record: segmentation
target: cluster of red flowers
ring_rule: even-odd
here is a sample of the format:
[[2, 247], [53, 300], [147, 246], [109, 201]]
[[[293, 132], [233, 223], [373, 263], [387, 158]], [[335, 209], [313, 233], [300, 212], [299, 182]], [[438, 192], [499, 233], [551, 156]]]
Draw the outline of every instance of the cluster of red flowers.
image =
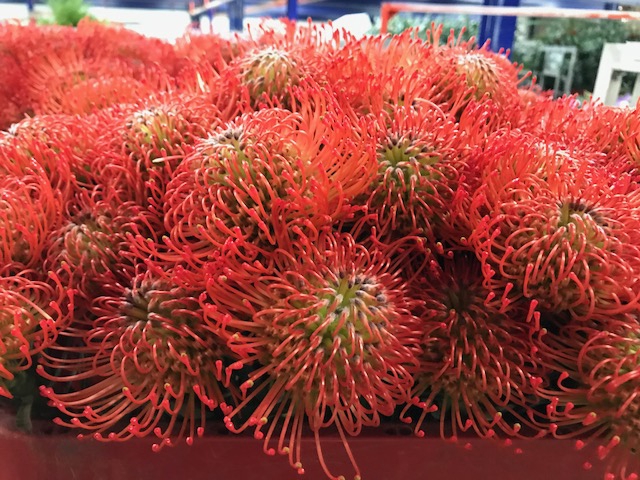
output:
[[[209, 36], [186, 37], [171, 45], [102, 25], [84, 22], [76, 29], [5, 25], [0, 32], [0, 124], [4, 129], [0, 144], [0, 395], [11, 397], [18, 372], [38, 374], [41, 393], [60, 414], [55, 421], [101, 442], [155, 436], [154, 450], [201, 436], [216, 415], [232, 433], [252, 430], [268, 455], [283, 454], [299, 473], [305, 472], [301, 438], [308, 431], [328, 478], [361, 478], [347, 439], [386, 421], [406, 421], [419, 437], [430, 435], [430, 425], [449, 441], [472, 434], [510, 446], [515, 438], [575, 437], [577, 448], [595, 441], [598, 456], [609, 461], [607, 479], [637, 479], [640, 462], [640, 111], [552, 98], [523, 85], [524, 74], [504, 56], [433, 29], [425, 43], [413, 34], [357, 38], [328, 26], [284, 24], [230, 40]], [[335, 472], [323, 455], [322, 437], [337, 431], [354, 472]]]

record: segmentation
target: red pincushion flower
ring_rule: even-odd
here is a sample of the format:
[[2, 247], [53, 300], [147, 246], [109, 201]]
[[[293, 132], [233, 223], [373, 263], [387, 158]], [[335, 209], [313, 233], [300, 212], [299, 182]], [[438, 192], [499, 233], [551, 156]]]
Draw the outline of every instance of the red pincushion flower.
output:
[[157, 220], [146, 210], [133, 202], [123, 202], [114, 194], [105, 193], [100, 187], [90, 191], [82, 190], [67, 208], [66, 218], [59, 228], [51, 233], [44, 267], [53, 271], [80, 292], [87, 301], [101, 294], [101, 286], [117, 279], [121, 280], [132, 277], [136, 259], [139, 263], [140, 259], [131, 258], [129, 245], [126, 239], [128, 233], [142, 233], [150, 239], [159, 228]]
[[636, 168], [640, 165], [640, 100], [635, 109], [629, 113], [623, 124], [621, 135], [624, 147], [628, 156], [629, 156]]
[[416, 105], [423, 101], [428, 101], [441, 106], [446, 112], [459, 110], [458, 99], [469, 90], [460, 75], [456, 73], [451, 61], [436, 57], [436, 47], [426, 45], [409, 31], [391, 37], [379, 36], [368, 36], [359, 40], [349, 39], [344, 46], [328, 57], [326, 71], [327, 78], [346, 103], [350, 104], [361, 114], [371, 113], [378, 114], [385, 111], [392, 111], [394, 107]]
[[[423, 410], [415, 425], [415, 433], [424, 437], [423, 423], [428, 413], [439, 412], [440, 436], [456, 440], [459, 432], [470, 430], [485, 438], [497, 437], [498, 433], [519, 437], [522, 424], [532, 426], [526, 415], [534, 398], [530, 380], [540, 373], [530, 336], [531, 327], [523, 321], [524, 313], [505, 297], [498, 297], [484, 286], [481, 265], [471, 252], [458, 252], [452, 258], [438, 261], [423, 255], [424, 265], [418, 265], [411, 284], [411, 294], [425, 303], [419, 310], [423, 330], [421, 364], [412, 393], [414, 401], [403, 409], [403, 416], [415, 405]], [[410, 416], [404, 421], [413, 422]]]
[[580, 152], [560, 152], [545, 144], [513, 144], [503, 143], [505, 152], [496, 170], [486, 178], [484, 187], [476, 195], [471, 214], [477, 218], [475, 230], [470, 240], [483, 264], [483, 270], [488, 285], [496, 292], [508, 292], [512, 299], [526, 299], [531, 303], [530, 315], [538, 309], [554, 312], [568, 310], [575, 318], [605, 317], [635, 310], [638, 302], [640, 245], [638, 235], [640, 198], [628, 176], [611, 179], [579, 156]]
[[46, 177], [34, 166], [34, 171], [19, 177], [9, 175], [0, 177], [0, 271], [12, 271], [16, 273], [26, 268], [37, 268], [41, 264], [47, 239], [50, 231], [58, 226], [61, 219], [62, 198], [60, 194], [52, 188]]
[[396, 107], [390, 115], [381, 114], [377, 124], [377, 154], [378, 172], [370, 187], [369, 197], [366, 201], [367, 212], [375, 215], [379, 234], [384, 237], [400, 237], [417, 233], [435, 242], [450, 236], [459, 237], [467, 234], [455, 228], [456, 202], [469, 196], [469, 188], [464, 177], [466, 161], [461, 144], [465, 141], [464, 136], [458, 129], [455, 121], [438, 109], [426, 105], [421, 108]]
[[107, 24], [86, 18], [81, 20], [75, 29], [70, 29], [75, 35], [75, 43], [86, 58], [108, 58], [113, 59], [119, 64], [123, 64], [130, 68], [136, 77], [142, 73], [150, 66], [159, 66], [169, 74], [173, 74], [178, 66], [175, 50], [170, 43], [159, 39], [142, 35], [130, 29], [111, 23]]
[[15, 373], [31, 368], [33, 357], [54, 342], [58, 331], [66, 326], [68, 318], [62, 309], [69, 311], [67, 300], [60, 285], [54, 287], [39, 280], [33, 271], [24, 271], [17, 275], [0, 277], [0, 395], [11, 398], [10, 385]]
[[[298, 114], [278, 109], [266, 109], [254, 114], [243, 116], [199, 144], [196, 149], [182, 164], [169, 184], [166, 192], [165, 225], [174, 247], [183, 250], [188, 249], [191, 260], [205, 259], [232, 238], [240, 240], [264, 253], [270, 251], [302, 234], [314, 236], [317, 230], [339, 219], [345, 212], [345, 198], [354, 198], [367, 184], [372, 163], [366, 148], [359, 151], [352, 149], [356, 142], [340, 144], [344, 131], [336, 131], [335, 138], [323, 136], [330, 131], [311, 108]], [[365, 162], [349, 161], [360, 158]]]
[[[111, 292], [95, 299], [90, 308], [90, 316], [76, 319], [70, 327], [60, 334], [60, 341], [44, 354], [38, 370], [45, 378], [60, 385], [60, 393], [44, 385], [40, 392], [69, 419], [57, 418], [56, 423], [90, 432], [96, 440], [125, 440], [154, 433], [159, 439], [153, 450], [172, 444], [175, 439], [185, 438], [190, 445], [196, 433], [201, 436], [204, 431], [206, 411], [226, 404], [225, 387], [230, 379], [223, 374], [223, 358], [229, 354], [215, 334], [203, 328], [202, 311], [198, 304], [199, 291], [195, 281], [182, 285], [180, 271], [162, 272], [150, 265], [149, 270], [136, 276], [126, 288], [117, 282], [111, 285]], [[70, 381], [75, 388], [65, 393], [62, 387]]]
[[294, 22], [284, 20], [277, 22], [275, 29], [263, 24], [255, 36], [253, 31], [248, 41], [241, 42], [236, 55], [220, 73], [224, 80], [221, 87], [224, 91], [231, 90], [242, 91], [246, 96], [245, 100], [250, 109], [257, 109], [265, 102], [275, 102], [289, 109], [297, 100], [291, 96], [291, 88], [310, 78], [323, 84], [325, 57], [333, 51], [338, 43], [339, 34], [332, 35], [313, 25], [298, 25]]
[[581, 449], [589, 442], [596, 442], [600, 444], [597, 450], [599, 460], [608, 460], [606, 480], [637, 480], [640, 473], [640, 381], [640, 331], [635, 318], [627, 318], [622, 322], [606, 322], [596, 328], [562, 324], [547, 332], [540, 338], [540, 351], [547, 363], [558, 375], [557, 382], [547, 385], [537, 381], [537, 391], [539, 395], [549, 401], [546, 411], [537, 415], [544, 420], [555, 438], [576, 438], [576, 449]]
[[149, 65], [143, 72], [135, 72], [125, 63], [109, 57], [95, 58], [86, 58], [78, 50], [71, 49], [60, 52], [43, 52], [42, 57], [31, 63], [26, 80], [35, 103], [34, 111], [39, 114], [63, 113], [70, 114], [85, 114], [120, 103], [134, 102], [141, 98], [145, 98], [165, 88], [170, 81], [166, 73], [159, 68]]
[[415, 319], [410, 312], [414, 302], [407, 297], [401, 280], [391, 262], [382, 251], [368, 250], [354, 242], [351, 236], [326, 234], [318, 241], [303, 242], [300, 251], [294, 254], [280, 250], [274, 253], [276, 269], [272, 270], [259, 264], [242, 264], [234, 257], [222, 259], [217, 267], [210, 270], [205, 303], [205, 318], [213, 330], [227, 336], [229, 347], [243, 357], [239, 365], [257, 364], [257, 368], [241, 387], [246, 399], [225, 417], [228, 428], [235, 432], [255, 428], [254, 437], [263, 440], [265, 453], [287, 455], [292, 466], [302, 473], [300, 439], [305, 418], [313, 431], [321, 463], [329, 478], [343, 478], [332, 475], [323, 456], [320, 437], [323, 428], [336, 426], [359, 478], [358, 470], [348, 446], [346, 435], [357, 435], [364, 426], [379, 425], [381, 416], [391, 415], [397, 406], [407, 401], [412, 384], [411, 372], [415, 367], [416, 330]]
[[98, 140], [102, 150], [104, 168], [110, 169], [110, 163], [121, 164], [132, 171], [133, 179], [138, 179], [132, 188], [139, 192], [137, 200], [142, 204], [149, 204], [158, 215], [162, 215], [162, 198], [165, 193], [166, 186], [177, 167], [199, 139], [207, 137], [220, 123], [220, 114], [216, 107], [196, 96], [180, 94], [163, 95], [159, 94], [142, 102], [138, 102], [137, 106], [131, 105], [127, 106], [128, 113], [123, 117], [119, 115], [115, 116], [111, 130]]

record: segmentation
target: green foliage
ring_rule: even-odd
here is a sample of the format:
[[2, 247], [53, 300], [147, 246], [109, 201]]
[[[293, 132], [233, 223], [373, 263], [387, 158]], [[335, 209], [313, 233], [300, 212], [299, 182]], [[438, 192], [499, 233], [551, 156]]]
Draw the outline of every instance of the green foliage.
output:
[[[418, 29], [418, 36], [424, 40], [426, 37], [426, 31], [431, 28], [432, 23], [439, 24], [443, 24], [443, 31], [445, 39], [452, 28], [457, 34], [464, 28], [465, 30], [461, 37], [465, 40], [477, 36], [479, 28], [479, 22], [467, 16], [441, 15], [436, 16], [428, 15], [420, 15], [399, 13], [391, 18], [388, 25], [388, 32], [394, 34], [398, 34], [408, 29]], [[369, 33], [374, 34], [380, 33], [381, 22], [378, 17], [373, 28]]]
[[[573, 89], [577, 91], [592, 90], [596, 76], [604, 43], [609, 42], [624, 42], [630, 37], [626, 24], [619, 21], [602, 19], [593, 20], [577, 19], [539, 19], [534, 21], [534, 34], [532, 38], [541, 45], [554, 45], [575, 46], [579, 49], [574, 76]], [[534, 69], [539, 66], [527, 64], [527, 59], [522, 59], [527, 69]]]
[[[88, 5], [82, 0], [46, 0], [51, 9], [53, 17], [53, 23], [61, 25], [76, 26], [84, 18], [88, 16]], [[44, 23], [49, 23], [45, 21]]]

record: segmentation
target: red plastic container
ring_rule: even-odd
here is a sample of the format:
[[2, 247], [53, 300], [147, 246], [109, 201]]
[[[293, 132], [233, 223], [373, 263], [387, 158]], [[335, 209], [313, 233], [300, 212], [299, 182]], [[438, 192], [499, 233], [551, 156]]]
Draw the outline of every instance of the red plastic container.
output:
[[[11, 426], [13, 419], [0, 418], [0, 480], [296, 480], [325, 480], [315, 455], [315, 446], [312, 438], [304, 439], [303, 452], [306, 472], [304, 476], [297, 475], [284, 457], [269, 457], [263, 453], [261, 443], [249, 436], [215, 435], [197, 439], [191, 447], [183, 444], [154, 453], [151, 449], [152, 439], [143, 439], [119, 443], [101, 443], [91, 440], [78, 441], [73, 435], [26, 435], [15, 431]], [[391, 435], [384, 427], [350, 440], [350, 444], [362, 470], [362, 480], [602, 480], [605, 466], [595, 460], [595, 451], [587, 449], [577, 452], [572, 441], [542, 440], [516, 442], [510, 447], [502, 447], [493, 442], [470, 439], [466, 449], [466, 440], [454, 445], [437, 439], [398, 435], [399, 429], [390, 429], [397, 434]], [[352, 472], [338, 438], [330, 437], [323, 441], [323, 450], [328, 463], [341, 473]], [[587, 471], [582, 466], [588, 459], [594, 462], [593, 468]]]

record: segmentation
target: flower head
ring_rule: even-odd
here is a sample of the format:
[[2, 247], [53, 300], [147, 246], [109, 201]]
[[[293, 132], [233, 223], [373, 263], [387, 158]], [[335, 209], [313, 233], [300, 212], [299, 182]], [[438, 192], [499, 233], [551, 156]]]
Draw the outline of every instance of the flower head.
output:
[[52, 230], [58, 226], [61, 219], [62, 198], [58, 191], [54, 190], [45, 175], [36, 169], [33, 173], [18, 177], [9, 175], [0, 178], [0, 272], [4, 269], [17, 273], [23, 269], [39, 267], [42, 261], [48, 235]]
[[[640, 332], [636, 319], [628, 318], [623, 322], [587, 326], [572, 324], [559, 324], [540, 337], [540, 352], [548, 366], [556, 373], [554, 382], [536, 382], [538, 394], [549, 402], [545, 411], [537, 414], [555, 438], [576, 438], [576, 448], [581, 449], [589, 442], [598, 442], [597, 455], [600, 460], [608, 460], [605, 480], [636, 480], [640, 472], [640, 424], [637, 419], [640, 412], [640, 384], [638, 380], [640, 349]], [[603, 327], [612, 330], [606, 332]]]
[[[490, 438], [496, 437], [498, 431], [509, 436], [518, 436], [523, 424], [530, 425], [525, 413], [530, 407], [532, 391], [530, 381], [539, 370], [530, 339], [530, 327], [521, 320], [523, 312], [505, 297], [498, 297], [484, 286], [480, 262], [469, 252], [458, 252], [450, 259], [435, 261], [428, 256], [423, 257], [426, 264], [419, 267], [421, 274], [413, 277], [412, 294], [425, 302], [420, 311], [423, 332], [421, 364], [412, 393], [414, 401], [403, 409], [403, 416], [415, 405], [423, 411], [415, 424], [416, 434], [423, 436], [422, 424], [428, 413], [439, 412], [440, 436], [456, 439], [460, 431], [471, 430], [481, 437]], [[404, 421], [413, 422], [412, 417], [405, 417]]]
[[455, 223], [456, 203], [464, 194], [465, 186], [464, 171], [466, 167], [464, 154], [456, 148], [464, 141], [454, 121], [440, 110], [426, 105], [422, 108], [396, 108], [391, 115], [382, 114], [377, 125], [377, 175], [371, 184], [366, 202], [368, 212], [375, 214], [378, 231], [382, 236], [400, 237], [417, 233], [435, 241], [436, 237], [440, 240], [449, 235], [463, 234], [450, 231]]
[[37, 275], [32, 271], [24, 271], [14, 276], [4, 276], [0, 278], [0, 396], [11, 397], [10, 388], [15, 373], [31, 368], [33, 361], [33, 357], [55, 341], [58, 331], [66, 326], [68, 317], [62, 310], [68, 311], [67, 300], [59, 284], [55, 287], [36, 279]]
[[482, 263], [485, 277], [492, 289], [503, 292], [507, 289], [513, 298], [528, 299], [532, 315], [537, 309], [553, 312], [568, 311], [577, 318], [614, 315], [635, 310], [638, 300], [638, 219], [639, 197], [628, 175], [614, 180], [589, 164], [588, 155], [581, 159], [579, 151], [560, 151], [547, 145], [529, 145], [524, 149], [518, 144], [502, 143], [504, 152], [501, 163], [485, 180], [485, 186], [477, 194], [472, 211], [478, 220], [471, 241]]
[[347, 143], [346, 148], [324, 136], [328, 129], [317, 123], [317, 118], [303, 113], [271, 108], [243, 116], [212, 134], [208, 139], [201, 142], [182, 164], [169, 184], [166, 192], [165, 225], [170, 234], [172, 244], [177, 248], [189, 248], [189, 255], [203, 259], [232, 239], [252, 246], [263, 253], [271, 251], [302, 234], [312, 236], [322, 227], [331, 223], [343, 214], [345, 192], [355, 196], [366, 184], [367, 176], [349, 176], [349, 172], [369, 169], [371, 157], [364, 157], [370, 161], [359, 165], [346, 161], [364, 155], [357, 152], [334, 157], [336, 151], [352, 149]]
[[[265, 452], [285, 454], [294, 468], [302, 471], [300, 438], [305, 418], [314, 433], [321, 463], [327, 474], [334, 479], [322, 455], [319, 432], [326, 427], [336, 427], [352, 460], [345, 435], [357, 435], [363, 426], [380, 424], [380, 416], [392, 414], [396, 406], [405, 402], [412, 385], [411, 372], [415, 365], [415, 318], [409, 313], [413, 303], [405, 294], [402, 282], [383, 252], [366, 250], [347, 235], [325, 234], [317, 243], [305, 242], [305, 254], [295, 255], [280, 250], [276, 254], [276, 271], [257, 265], [239, 264], [234, 256], [224, 259], [209, 272], [205, 307], [206, 320], [214, 330], [228, 337], [228, 346], [242, 357], [241, 364], [257, 364], [256, 368], [241, 388], [245, 395], [245, 400], [226, 416], [225, 421], [232, 432], [254, 427], [256, 438], [263, 439]], [[270, 446], [277, 438], [277, 449]]]
[[120, 279], [132, 277], [136, 259], [131, 258], [127, 237], [129, 233], [143, 234], [150, 239], [159, 228], [158, 223], [144, 208], [132, 202], [122, 202], [114, 193], [106, 193], [100, 187], [90, 191], [82, 190], [69, 205], [65, 220], [50, 235], [45, 263], [46, 268], [53, 271], [80, 292], [87, 302], [101, 293], [101, 285]]
[[192, 443], [196, 433], [200, 436], [204, 433], [205, 412], [226, 404], [225, 387], [229, 379], [223, 375], [223, 361], [228, 352], [214, 333], [203, 329], [202, 312], [198, 304], [199, 290], [192, 283], [180, 285], [180, 271], [162, 272], [151, 266], [147, 272], [136, 275], [126, 287], [116, 283], [91, 305], [88, 316], [78, 319], [59, 337], [64, 340], [53, 346], [44, 356], [38, 371], [43, 376], [58, 385], [70, 382], [81, 385], [66, 393], [62, 388], [41, 387], [41, 393], [66, 416], [56, 419], [56, 423], [92, 433], [93, 438], [106, 441], [121, 440], [155, 434], [159, 439], [153, 450], [172, 444], [176, 438], [186, 438], [188, 444]]

